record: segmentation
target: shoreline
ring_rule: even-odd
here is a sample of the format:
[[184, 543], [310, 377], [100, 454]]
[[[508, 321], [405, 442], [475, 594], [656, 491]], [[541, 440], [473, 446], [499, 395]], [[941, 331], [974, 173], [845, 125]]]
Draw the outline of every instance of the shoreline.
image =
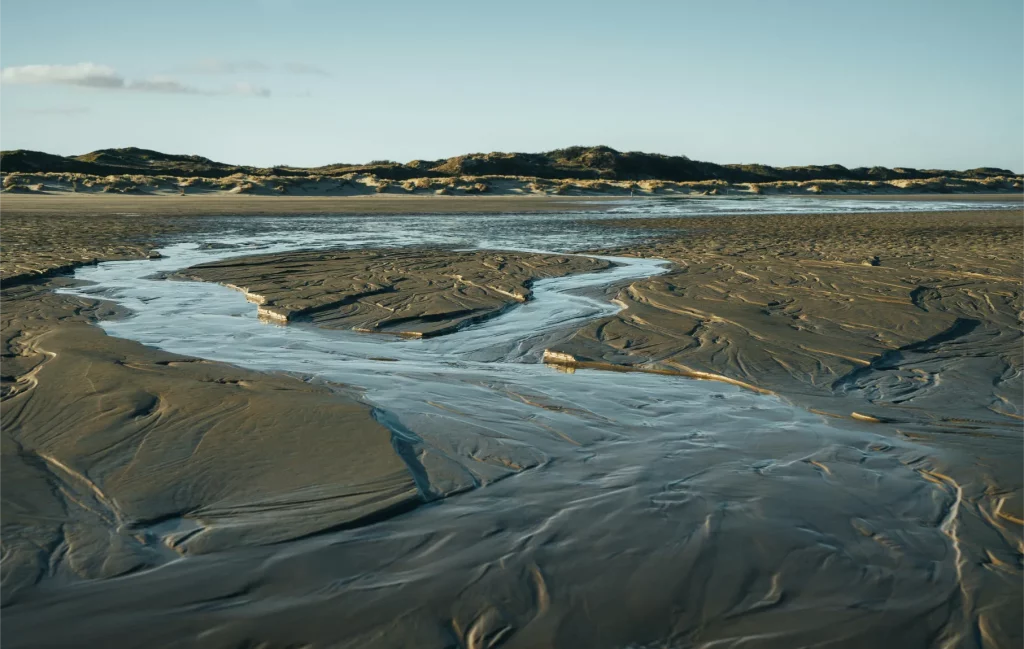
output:
[[521, 212], [602, 211], [643, 201], [759, 201], [775, 198], [821, 201], [825, 200], [910, 202], [991, 203], [1024, 203], [1024, 193], [950, 194], [842, 194], [800, 195], [794, 194], [697, 196], [679, 195], [605, 196], [576, 195], [567, 196], [503, 194], [499, 195], [438, 196], [430, 195], [278, 196], [242, 195], [226, 193], [194, 195], [158, 194], [143, 195], [115, 194], [60, 193], [56, 194], [4, 194], [0, 200], [0, 213], [34, 215], [64, 210], [145, 210], [150, 216], [220, 216], [308, 214], [312, 215], [351, 214], [496, 213]]

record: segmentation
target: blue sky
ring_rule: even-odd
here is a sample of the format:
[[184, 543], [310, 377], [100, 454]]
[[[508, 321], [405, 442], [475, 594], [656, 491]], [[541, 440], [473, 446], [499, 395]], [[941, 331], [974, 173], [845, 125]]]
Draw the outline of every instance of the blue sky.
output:
[[652, 151], [723, 163], [884, 165], [942, 168], [998, 166], [1024, 172], [1024, 9], [1020, 0], [932, 0], [649, 2], [448, 2], [273, 0], [194, 2], [3, 0], [0, 16], [0, 146], [74, 155], [105, 147], [137, 146], [175, 153], [196, 153], [229, 163], [313, 165], [381, 159], [432, 159], [479, 151], [538, 151], [578, 144], [605, 144], [619, 149]]

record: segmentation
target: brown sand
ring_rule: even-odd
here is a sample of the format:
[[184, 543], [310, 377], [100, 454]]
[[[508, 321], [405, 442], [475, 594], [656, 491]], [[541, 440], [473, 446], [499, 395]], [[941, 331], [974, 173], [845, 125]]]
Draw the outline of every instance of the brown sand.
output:
[[248, 300], [258, 304], [260, 317], [281, 323], [301, 319], [322, 327], [422, 337], [441, 335], [500, 314], [508, 307], [531, 298], [530, 284], [537, 279], [598, 270], [609, 266], [607, 262], [585, 257], [515, 253], [467, 252], [416, 249], [384, 251], [363, 250], [328, 252], [304, 252], [248, 257], [195, 266], [179, 274], [185, 277], [220, 283], [244, 292]]
[[[956, 390], [958, 416], [1004, 424], [1020, 418], [1021, 334], [1017, 318], [1022, 308], [1022, 217], [1015, 211], [859, 214], [628, 220], [602, 223], [671, 233], [650, 244], [607, 252], [670, 259], [678, 265], [672, 272], [630, 285], [616, 295], [627, 310], [587, 327], [557, 351], [592, 360], [717, 373], [774, 392], [810, 397], [858, 394], [849, 404], [879, 418], [936, 420], [943, 415], [952, 390]], [[981, 383], [972, 382], [971, 398], [952, 379], [964, 380], [972, 371]]]
[[[586, 562], [551, 565], [544, 571], [511, 557], [489, 565], [469, 585], [440, 566], [430, 591], [413, 590], [416, 601], [391, 610], [373, 588], [352, 590], [348, 608], [336, 609], [338, 584], [318, 580], [327, 566], [340, 572], [365, 557], [394, 557], [404, 579], [435, 564], [447, 539], [384, 539], [350, 550], [329, 544], [303, 555], [267, 555], [259, 546], [402, 512], [420, 502], [408, 471], [391, 446], [389, 434], [342, 388], [188, 359], [106, 336], [88, 322], [116, 314], [105, 304], [48, 293], [60, 278], [36, 284], [23, 271], [3, 294], [3, 593], [5, 604], [29, 602], [17, 609], [22, 630], [41, 621], [110, 616], [113, 607], [132, 611], [118, 637], [126, 643], [173, 644], [201, 637], [203, 646], [236, 646], [247, 638], [351, 638], [357, 643], [485, 646], [519, 627], [509, 646], [567, 646], [597, 630], [610, 628], [628, 642], [631, 624], [590, 619], [617, 609], [640, 626], [676, 619], [678, 638], [763, 638], [767, 646], [798, 638], [854, 647], [857, 638], [924, 646], [954, 639], [973, 646], [1010, 646], [1018, 641], [1022, 544], [1020, 397], [1021, 223], [1019, 213], [975, 213], [745, 217], [621, 222], [622, 226], [655, 228], [668, 236], [643, 248], [614, 252], [671, 258], [677, 269], [618, 291], [626, 311], [585, 328], [556, 351], [610, 366], [705, 372], [739, 380], [831, 414], [878, 421], [879, 434], [916, 440], [935, 449], [925, 474], [953, 506], [936, 501], [935, 521], [954, 549], [959, 601], [945, 592], [952, 576], [936, 572], [913, 591], [892, 591], [892, 574], [928, 575], [928, 567], [903, 563], [899, 539], [852, 520], [865, 548], [890, 547], [887, 563], [846, 540], [785, 526], [782, 511], [760, 538], [741, 537], [743, 509], [725, 507], [742, 497], [752, 512], [760, 507], [757, 482], [700, 485], [706, 518], [689, 511], [680, 535], [646, 558], [596, 538], [593, 552], [609, 557], [601, 576]], [[115, 216], [101, 210], [88, 216], [70, 203], [15, 213], [4, 198], [4, 259], [39, 272], [97, 258], [145, 255], [164, 232], [204, 226], [205, 220]], [[856, 509], [858, 489], [875, 489], [850, 473], [864, 465], [881, 479], [894, 471], [883, 445], [845, 459], [798, 462], [787, 468], [812, 493], [823, 461], [831, 482], [849, 480], [846, 499], [820, 514], [823, 525]], [[66, 609], [54, 605], [52, 581], [117, 576], [178, 557], [235, 548], [195, 559], [195, 569], [147, 573], [145, 592], [118, 587], [117, 580], [95, 580], [95, 612], [85, 597]], [[839, 604], [833, 571], [846, 564], [877, 585], [877, 599], [846, 609], [817, 609], [812, 621], [800, 607], [816, 597]], [[924, 637], [915, 632], [940, 627], [963, 608], [975, 637]], [[596, 503], [551, 514], [577, 517], [582, 532], [595, 520], [628, 521]], [[543, 526], [521, 531], [533, 561], [569, 539], [544, 539]], [[911, 483], [893, 490], [892, 510], [921, 495]], [[481, 529], [478, 543], [461, 551], [485, 553], [493, 530]], [[33, 606], [33, 585], [51, 584], [51, 598]], [[886, 625], [886, 610], [910, 616], [915, 625]], [[216, 203], [198, 203], [176, 216], [216, 212]], [[447, 632], [414, 623], [448, 615]], [[703, 602], [693, 610], [660, 610], [678, 601]], [[602, 594], [601, 583], [620, 583], [622, 592]], [[49, 217], [61, 209], [76, 209], [59, 224]], [[54, 627], [37, 637], [67, 638]], [[914, 466], [921, 460], [901, 455], [899, 463]], [[232, 606], [251, 607], [236, 618]], [[844, 549], [836, 563], [833, 542]]]
[[12, 194], [2, 196], [3, 214], [61, 214], [103, 215], [184, 216], [318, 214], [394, 214], [451, 213], [547, 212], [586, 209], [607, 209], [616, 198], [553, 196], [432, 196], [371, 195], [338, 197], [324, 196], [253, 196], [230, 194], [190, 195], [141, 195], [66, 194], [26, 195]]
[[[216, 226], [210, 219], [69, 214], [56, 218], [13, 211], [4, 213], [4, 269], [2, 353], [3, 602], [12, 603], [40, 580], [113, 577], [189, 555], [278, 542], [387, 517], [423, 502], [412, 475], [392, 445], [391, 434], [351, 392], [340, 386], [311, 384], [294, 377], [269, 375], [167, 353], [106, 335], [92, 322], [120, 314], [111, 304], [51, 293], [69, 280], [49, 276], [92, 261], [146, 257], [161, 235]], [[527, 254], [458, 253], [424, 250], [396, 253], [297, 254], [273, 260], [257, 258], [212, 264], [196, 271], [207, 279], [247, 281], [267, 294], [268, 305], [290, 318], [308, 314], [319, 324], [437, 335], [530, 298], [531, 280], [602, 268], [608, 263], [586, 258]], [[283, 278], [287, 282], [274, 292], [265, 289]], [[316, 260], [324, 267], [303, 274]]]
[[970, 583], [985, 601], [1020, 601], [1019, 589], [1007, 590], [1002, 574], [972, 566], [1010, 566], [1020, 583], [1024, 510], [1021, 468], [1024, 354], [1021, 329], [1024, 232], [1021, 212], [968, 212], [759, 216], [621, 221], [620, 227], [643, 227], [666, 234], [650, 244], [606, 253], [664, 258], [677, 263], [672, 272], [623, 287], [615, 296], [625, 309], [618, 314], [589, 324], [567, 341], [551, 349], [547, 360], [563, 365], [666, 372], [718, 378], [772, 392], [822, 414], [875, 423], [880, 433], [917, 441], [935, 449], [933, 480], [957, 495], [959, 521], [954, 540], [972, 572]]
[[49, 293], [43, 286], [24, 286], [4, 291], [2, 328], [4, 389], [2, 418], [3, 544], [3, 600], [8, 604], [41, 579], [112, 577], [186, 555], [281, 541], [402, 511], [421, 502], [412, 477], [392, 447], [389, 431], [373, 420], [370, 410], [338, 386], [308, 384], [293, 377], [268, 375], [166, 353], [131, 342], [109, 337], [89, 322], [113, 314], [103, 303]]

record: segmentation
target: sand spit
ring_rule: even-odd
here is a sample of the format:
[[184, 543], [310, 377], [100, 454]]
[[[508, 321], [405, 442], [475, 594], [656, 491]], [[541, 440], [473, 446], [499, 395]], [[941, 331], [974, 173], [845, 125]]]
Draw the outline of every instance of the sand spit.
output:
[[322, 327], [422, 337], [441, 335], [500, 314], [510, 306], [531, 299], [530, 285], [533, 280], [607, 268], [608, 262], [585, 257], [515, 253], [402, 250], [385, 251], [363, 250], [326, 252], [307, 252], [249, 257], [195, 266], [179, 274], [187, 278], [217, 282], [243, 292], [248, 300], [256, 304], [261, 317], [275, 322], [308, 321]]
[[137, 175], [96, 176], [77, 173], [14, 173], [2, 174], [2, 191], [6, 194], [59, 194], [198, 195], [313, 196], [345, 197], [376, 195], [419, 196], [468, 196], [491, 195], [534, 196], [610, 196], [621, 197], [635, 195], [683, 196], [840, 195], [852, 194], [881, 195], [919, 194], [1021, 194], [1024, 190], [1024, 179], [1020, 176], [998, 176], [983, 178], [960, 178], [944, 176], [920, 179], [863, 180], [821, 180], [733, 183], [723, 180], [679, 182], [665, 180], [553, 179], [524, 176], [492, 175], [409, 178], [405, 180], [381, 178], [371, 173], [349, 173], [341, 175], [258, 176], [240, 173], [219, 178]]

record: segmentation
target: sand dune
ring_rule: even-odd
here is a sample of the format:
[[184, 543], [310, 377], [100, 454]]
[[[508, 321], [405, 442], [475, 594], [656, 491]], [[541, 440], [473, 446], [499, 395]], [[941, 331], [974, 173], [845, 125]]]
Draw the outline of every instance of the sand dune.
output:
[[235, 195], [309, 197], [345, 197], [379, 195], [410, 196], [465, 196], [488, 195], [537, 196], [625, 196], [638, 195], [683, 196], [837, 195], [852, 194], [882, 195], [931, 194], [935, 195], [993, 193], [1020, 195], [1024, 189], [1021, 176], [998, 176], [983, 178], [962, 178], [943, 176], [928, 178], [877, 180], [788, 180], [738, 183], [723, 180], [679, 181], [658, 180], [560, 179], [505, 175], [467, 175], [444, 177], [426, 177], [397, 180], [379, 177], [371, 173], [349, 173], [341, 175], [281, 176], [256, 176], [241, 173], [218, 178], [136, 175], [95, 176], [73, 173], [32, 173], [17, 172], [3, 174], [4, 194], [59, 194], [198, 195], [202, 196]]

